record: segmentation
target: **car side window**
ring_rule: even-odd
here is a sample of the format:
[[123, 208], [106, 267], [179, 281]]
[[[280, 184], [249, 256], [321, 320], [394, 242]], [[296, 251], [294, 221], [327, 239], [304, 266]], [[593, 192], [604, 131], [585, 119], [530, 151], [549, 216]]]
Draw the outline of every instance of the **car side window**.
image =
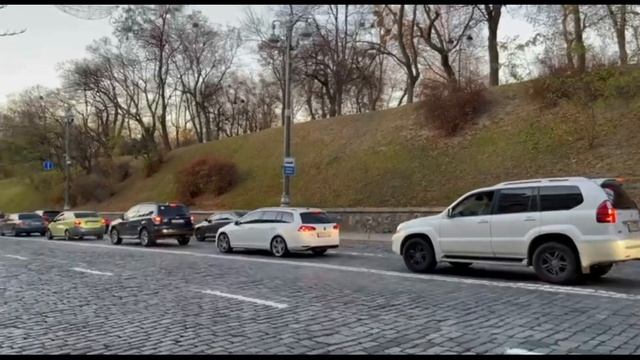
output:
[[581, 192], [579, 186], [568, 186], [548, 186], [540, 187], [540, 211], [555, 211], [568, 210], [574, 208], [583, 203], [584, 200]]
[[131, 208], [130, 208], [125, 215], [126, 220], [127, 219], [131, 219], [135, 217], [136, 217], [138, 212], [139, 206], [135, 206]]
[[292, 214], [288, 212], [279, 212], [278, 219], [280, 222], [287, 223], [293, 223], [293, 214]]
[[262, 217], [261, 220], [265, 223], [276, 223], [280, 222], [279, 217], [279, 212], [275, 211], [266, 211]]
[[470, 195], [464, 199], [452, 209], [451, 217], [466, 217], [473, 216], [488, 215], [491, 213], [494, 195], [493, 190], [488, 192], [481, 192]]
[[507, 214], [537, 211], [537, 189], [532, 187], [527, 188], [513, 188], [501, 189], [499, 192], [495, 214]]
[[262, 211], [255, 211], [257, 212], [252, 212], [243, 217], [240, 221], [244, 224], [255, 223], [261, 222], [261, 218], [264, 212]]
[[61, 213], [53, 219], [54, 222], [63, 221], [64, 215], [64, 213]]

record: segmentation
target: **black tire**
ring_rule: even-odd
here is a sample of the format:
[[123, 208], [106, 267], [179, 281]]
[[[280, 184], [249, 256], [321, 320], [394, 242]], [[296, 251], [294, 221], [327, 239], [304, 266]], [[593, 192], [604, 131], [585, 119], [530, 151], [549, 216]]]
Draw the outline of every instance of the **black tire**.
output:
[[114, 228], [113, 230], [112, 228], [110, 235], [110, 239], [111, 243], [115, 245], [119, 245], [122, 243], [122, 239], [119, 235], [119, 234], [118, 230]]
[[199, 229], [195, 231], [194, 236], [198, 242], [204, 242], [206, 239], [205, 235], [203, 231], [204, 230]]
[[65, 230], [64, 234], [65, 238], [65, 240], [72, 240], [72, 238], [70, 234], [69, 230]]
[[50, 230], [47, 230], [45, 234], [46, 238], [49, 240], [53, 240], [53, 236]]
[[270, 248], [272, 254], [277, 257], [283, 257], [287, 256], [289, 252], [288, 249], [285, 239], [279, 236], [275, 236], [271, 241]]
[[473, 263], [465, 262], [449, 262], [449, 264], [453, 267], [457, 269], [464, 269], [469, 268], [472, 264]]
[[221, 253], [229, 253], [233, 250], [230, 244], [230, 241], [228, 235], [224, 233], [221, 233], [216, 240], [216, 245], [218, 249]]
[[149, 247], [153, 245], [154, 245], [154, 241], [151, 235], [146, 228], [142, 228], [139, 234], [139, 238], [140, 242], [143, 247]]
[[324, 255], [326, 253], [327, 249], [313, 249], [311, 250], [314, 255], [319, 256]]
[[186, 236], [182, 236], [177, 239], [179, 244], [179, 245], [184, 246], [188, 245], [190, 241], [190, 237]]
[[557, 242], [549, 242], [543, 244], [536, 249], [533, 256], [533, 266], [536, 273], [541, 280], [551, 283], [558, 284], [571, 284], [576, 282], [582, 276], [578, 256], [572, 249], [565, 245]]
[[38, 234], [42, 237], [46, 235], [44, 234], [47, 232], [41, 232]]
[[593, 279], [597, 279], [605, 275], [612, 269], [614, 264], [612, 263], [608, 263], [610, 264], [602, 264], [594, 265], [590, 267], [590, 273], [586, 275], [588, 278]]
[[435, 253], [430, 242], [421, 238], [413, 238], [408, 240], [403, 250], [403, 257], [405, 264], [409, 270], [419, 273], [429, 272], [435, 269], [437, 262], [435, 258]]

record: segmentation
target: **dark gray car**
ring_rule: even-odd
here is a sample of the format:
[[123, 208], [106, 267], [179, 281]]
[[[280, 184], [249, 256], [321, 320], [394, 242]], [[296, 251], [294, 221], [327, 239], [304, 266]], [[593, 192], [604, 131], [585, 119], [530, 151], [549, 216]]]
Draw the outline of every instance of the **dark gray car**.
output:
[[227, 225], [237, 220], [246, 214], [248, 212], [242, 211], [230, 211], [212, 215], [204, 221], [196, 225], [194, 231], [194, 235], [197, 241], [204, 241], [208, 238], [215, 238], [218, 230], [222, 227]]
[[42, 236], [44, 236], [46, 229], [46, 224], [43, 218], [39, 215], [35, 213], [18, 213], [14, 214], [11, 214], [4, 219], [0, 224], [0, 236], [12, 236], [29, 235], [33, 233], [37, 233]]

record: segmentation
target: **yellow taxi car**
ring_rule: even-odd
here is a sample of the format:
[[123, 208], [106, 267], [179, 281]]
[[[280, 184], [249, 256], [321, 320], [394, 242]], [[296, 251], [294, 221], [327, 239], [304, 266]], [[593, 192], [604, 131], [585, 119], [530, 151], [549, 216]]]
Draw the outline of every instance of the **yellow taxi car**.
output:
[[102, 241], [105, 230], [106, 220], [100, 217], [96, 212], [88, 211], [64, 211], [54, 218], [48, 226], [46, 233], [47, 239], [51, 240], [57, 237], [63, 237], [67, 240], [76, 239], [82, 239], [87, 236], [94, 237]]

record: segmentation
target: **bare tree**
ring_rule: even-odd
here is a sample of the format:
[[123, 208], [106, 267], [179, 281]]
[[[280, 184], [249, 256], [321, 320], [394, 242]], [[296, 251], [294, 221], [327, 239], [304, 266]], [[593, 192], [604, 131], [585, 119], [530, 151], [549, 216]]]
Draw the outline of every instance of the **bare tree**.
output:
[[[5, 37], [18, 35], [23, 33], [26, 32], [26, 29], [27, 28], [16, 31], [6, 30], [0, 32], [0, 37]], [[0, 5], [0, 10], [6, 8], [6, 5]]]
[[499, 74], [500, 66], [498, 45], [497, 38], [498, 28], [501, 16], [503, 5], [482, 5], [484, 6], [477, 5], [477, 8], [487, 24], [488, 30], [488, 42], [489, 64], [490, 68], [489, 83], [490, 86], [495, 86], [499, 85]]

